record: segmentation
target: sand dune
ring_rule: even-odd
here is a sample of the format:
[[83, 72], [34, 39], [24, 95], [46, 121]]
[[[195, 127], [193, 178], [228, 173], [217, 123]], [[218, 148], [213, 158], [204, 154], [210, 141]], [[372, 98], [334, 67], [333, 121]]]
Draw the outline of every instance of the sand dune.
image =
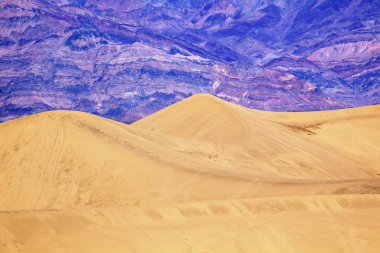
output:
[[376, 236], [380, 231], [379, 214], [380, 200], [380, 136], [378, 128], [380, 121], [380, 106], [321, 112], [297, 113], [276, 113], [257, 111], [234, 105], [208, 95], [196, 95], [137, 122], [129, 126], [85, 113], [69, 111], [55, 111], [38, 114], [0, 124], [0, 252], [315, 252], [377, 252], [380, 246]]
[[133, 252], [226, 252], [310, 252], [314, 253], [325, 252], [378, 252], [380, 245], [378, 236], [380, 232], [380, 221], [379, 217], [380, 195], [345, 195], [337, 196], [291, 197], [255, 199], [235, 199], [220, 201], [197, 202], [173, 205], [140, 207], [96, 208], [75, 210], [18, 212], [0, 213], [0, 232], [2, 243], [1, 252], [110, 252], [116, 253]]
[[380, 137], [378, 129], [380, 114], [380, 106], [375, 106], [352, 109], [322, 112], [296, 113], [275, 113], [258, 111], [249, 109], [223, 101], [210, 95], [196, 95], [137, 122], [132, 125], [149, 130], [155, 133], [161, 133], [189, 140], [195, 140], [207, 142], [213, 144], [215, 151], [209, 155], [220, 166], [230, 166], [232, 170], [243, 169], [256, 172], [256, 176], [268, 178], [316, 180], [354, 179], [380, 176], [380, 169], [378, 165], [380, 161]]

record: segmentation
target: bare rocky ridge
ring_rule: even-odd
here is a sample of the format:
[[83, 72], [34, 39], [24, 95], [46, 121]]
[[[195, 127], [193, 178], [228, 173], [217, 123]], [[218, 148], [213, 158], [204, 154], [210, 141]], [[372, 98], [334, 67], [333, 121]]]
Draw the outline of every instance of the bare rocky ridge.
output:
[[251, 108], [275, 111], [302, 111], [334, 109], [376, 104], [380, 103], [379, 68], [380, 50], [379, 37], [380, 3], [376, 0], [351, 0], [329, 1], [306, 0], [288, 1], [279, 0], [249, 1], [243, 0], [189, 1], [124, 1], [94, 0], [90, 1], [22, 0], [3, 0], [0, 4], [0, 122], [43, 111], [60, 109], [83, 111], [127, 123], [133, 122], [193, 94], [208, 93], [238, 104]]

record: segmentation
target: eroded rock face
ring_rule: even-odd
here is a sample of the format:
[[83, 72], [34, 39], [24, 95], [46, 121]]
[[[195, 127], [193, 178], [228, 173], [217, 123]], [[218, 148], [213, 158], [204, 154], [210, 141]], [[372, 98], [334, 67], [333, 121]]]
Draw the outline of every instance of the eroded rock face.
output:
[[380, 2], [364, 0], [315, 1], [303, 0], [296, 1], [280, 0], [252, 1], [244, 0], [182, 1], [148, 0], [144, 1], [68, 0], [4, 0], [0, 4], [0, 120], [4, 121], [45, 110], [60, 109], [79, 110], [96, 114], [128, 123], [134, 121], [195, 93], [210, 93], [230, 101], [252, 108], [279, 111], [299, 111], [332, 109], [380, 103]]

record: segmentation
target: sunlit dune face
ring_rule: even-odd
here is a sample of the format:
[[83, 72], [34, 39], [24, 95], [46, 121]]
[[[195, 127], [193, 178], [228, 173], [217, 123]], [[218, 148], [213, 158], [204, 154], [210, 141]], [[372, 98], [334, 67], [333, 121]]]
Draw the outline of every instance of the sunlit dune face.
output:
[[253, 248], [261, 252], [340, 252], [349, 247], [355, 252], [375, 252], [380, 246], [376, 236], [380, 231], [380, 224], [377, 218], [380, 206], [380, 171], [378, 167], [380, 150], [378, 128], [380, 117], [379, 106], [323, 112], [275, 113], [252, 110], [232, 104], [208, 95], [196, 95], [130, 125], [127, 125], [81, 112], [57, 111], [38, 114], [0, 124], [0, 185], [7, 186], [0, 189], [0, 250], [6, 252], [171, 252], [252, 252]]

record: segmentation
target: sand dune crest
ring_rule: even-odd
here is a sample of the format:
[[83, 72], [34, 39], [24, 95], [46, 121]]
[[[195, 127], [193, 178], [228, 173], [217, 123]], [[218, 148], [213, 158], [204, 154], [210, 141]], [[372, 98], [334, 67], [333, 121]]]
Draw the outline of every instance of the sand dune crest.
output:
[[380, 106], [322, 112], [298, 113], [273, 113], [247, 109], [207, 95], [195, 95], [131, 125], [123, 124], [85, 113], [69, 111], [55, 111], [38, 114], [0, 124], [0, 252], [282, 252], [376, 252], [380, 245], [375, 235], [379, 233], [380, 153]]

